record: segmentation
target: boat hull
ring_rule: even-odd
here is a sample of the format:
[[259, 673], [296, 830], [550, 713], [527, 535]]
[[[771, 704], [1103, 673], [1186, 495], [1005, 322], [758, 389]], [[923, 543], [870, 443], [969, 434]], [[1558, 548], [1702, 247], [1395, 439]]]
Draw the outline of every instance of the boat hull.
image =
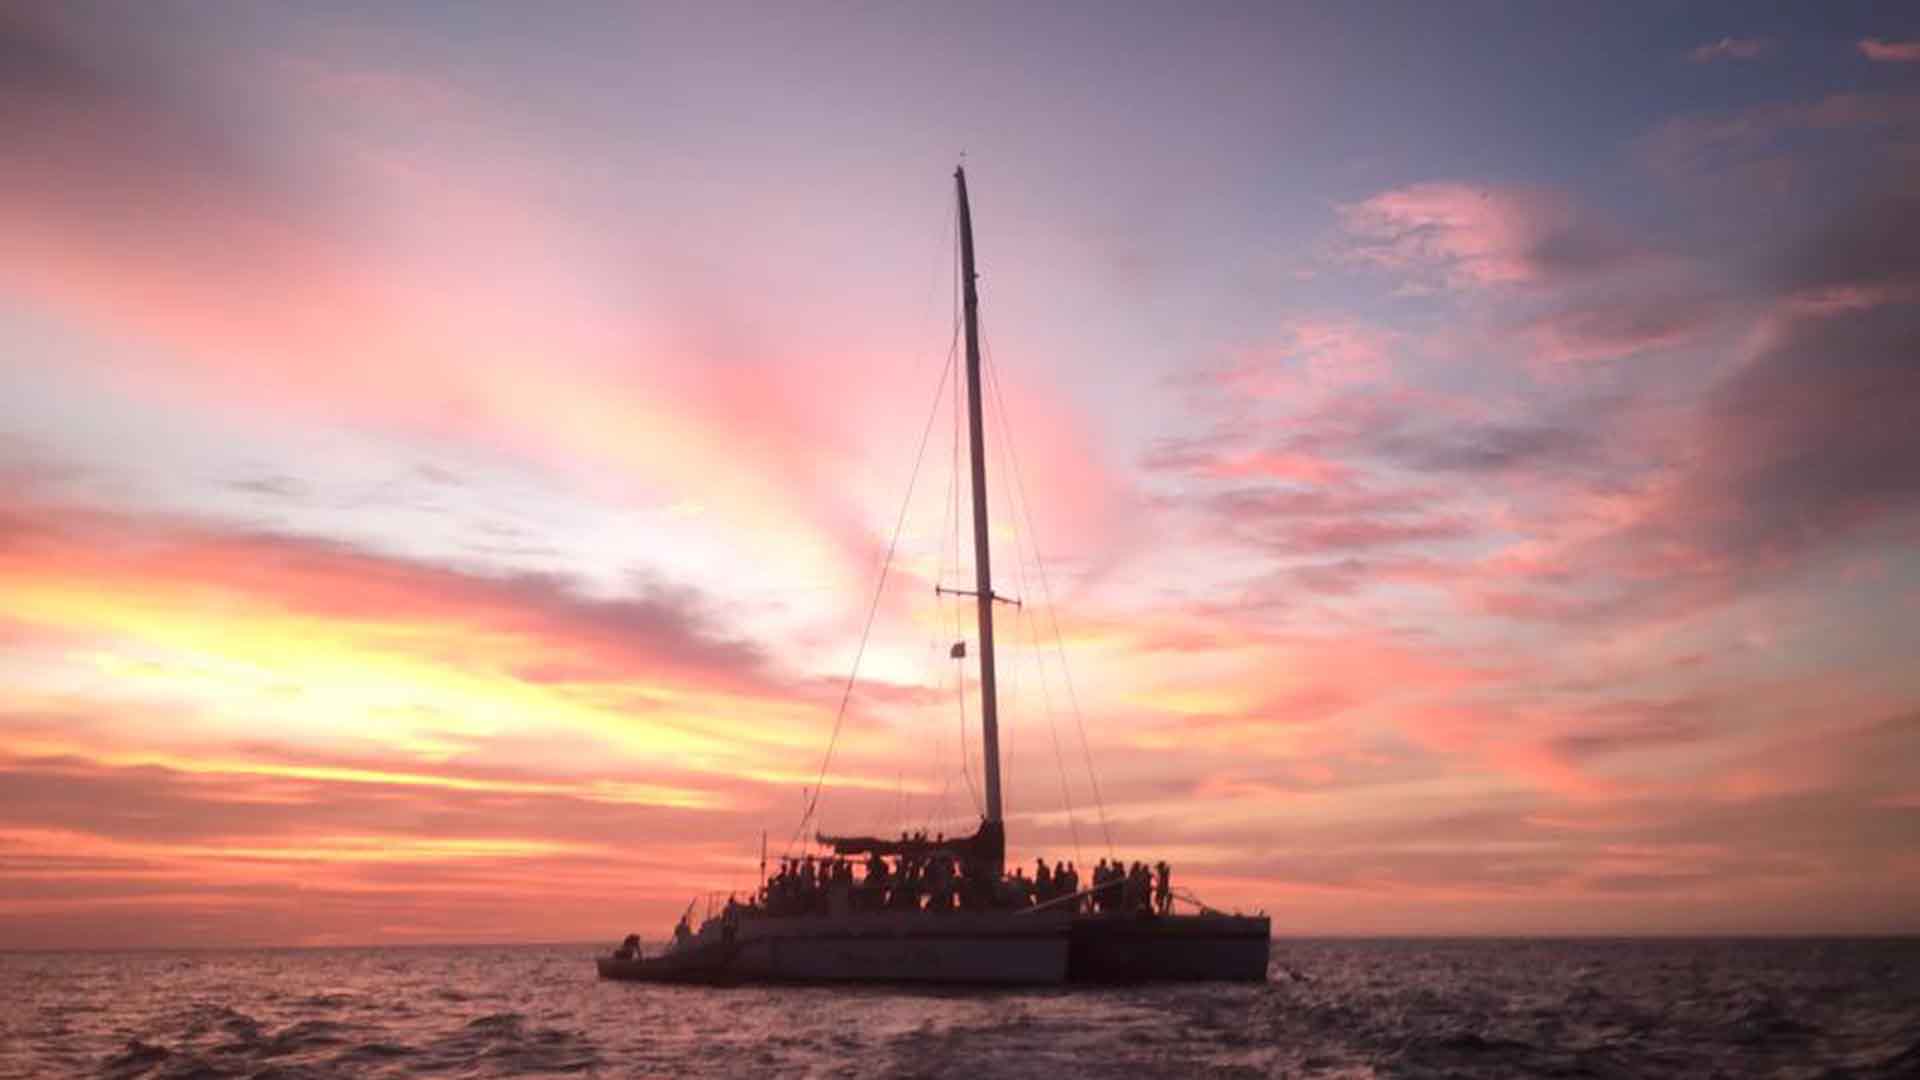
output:
[[651, 957], [647, 958], [631, 958], [612, 956], [595, 957], [598, 973], [602, 978], [625, 981], [677, 983], [724, 983], [730, 981], [727, 963], [708, 960], [688, 962], [683, 958]]
[[1075, 920], [1070, 930], [1069, 981], [1088, 983], [1114, 983], [1156, 981], [1265, 981], [1270, 959], [1271, 933], [1270, 920], [1264, 916], [1202, 915], [1083, 915]]
[[832, 916], [742, 918], [727, 937], [693, 943], [660, 956], [631, 960], [602, 957], [596, 961], [601, 977], [639, 981], [732, 983], [737, 982], [829, 983], [876, 982], [963, 985], [1054, 985], [1067, 981], [1070, 917], [1045, 914], [880, 912]]

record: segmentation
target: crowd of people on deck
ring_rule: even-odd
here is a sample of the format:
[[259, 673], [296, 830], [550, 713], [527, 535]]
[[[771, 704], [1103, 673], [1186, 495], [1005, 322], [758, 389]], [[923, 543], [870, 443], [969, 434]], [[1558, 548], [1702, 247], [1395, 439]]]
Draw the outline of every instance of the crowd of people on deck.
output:
[[935, 852], [897, 855], [891, 862], [878, 854], [868, 854], [862, 875], [855, 877], [855, 861], [843, 857], [784, 859], [780, 868], [769, 880], [762, 898], [769, 913], [780, 915], [823, 914], [833, 909], [833, 896], [841, 896], [845, 910], [862, 911], [906, 910], [946, 911], [1007, 906], [992, 884], [971, 870], [967, 862], [947, 852]]
[[1163, 859], [1151, 867], [1137, 861], [1128, 866], [1116, 861], [1109, 864], [1104, 858], [1093, 871], [1092, 892], [1089, 897], [1091, 910], [1104, 913], [1152, 913], [1166, 915], [1172, 913], [1171, 868]]
[[1031, 878], [1022, 867], [995, 882], [967, 860], [938, 847], [939, 839], [921, 849], [925, 835], [902, 836], [902, 853], [889, 857], [869, 852], [857, 877], [855, 860], [840, 856], [784, 858], [753, 903], [773, 915], [827, 914], [831, 911], [949, 911], [1040, 907], [1061, 908], [1077, 913], [1168, 915], [1172, 912], [1171, 868], [1164, 860], [1152, 866], [1101, 859], [1084, 883], [1074, 862], [1037, 860]]

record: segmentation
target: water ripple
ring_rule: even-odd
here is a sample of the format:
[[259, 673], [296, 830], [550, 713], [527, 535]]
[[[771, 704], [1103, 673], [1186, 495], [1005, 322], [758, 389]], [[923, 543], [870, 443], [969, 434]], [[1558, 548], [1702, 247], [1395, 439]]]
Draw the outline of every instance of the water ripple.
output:
[[109, 954], [0, 954], [0, 1078], [89, 1075], [125, 1080], [194, 1077], [638, 1076], [931, 1077], [1215, 1076], [1416, 1077], [1728, 1075], [1889, 1079], [1920, 1074], [1920, 941], [1312, 941], [1278, 941], [1268, 984], [975, 992], [808, 988], [671, 988], [601, 982], [593, 977], [589, 948], [389, 949]]

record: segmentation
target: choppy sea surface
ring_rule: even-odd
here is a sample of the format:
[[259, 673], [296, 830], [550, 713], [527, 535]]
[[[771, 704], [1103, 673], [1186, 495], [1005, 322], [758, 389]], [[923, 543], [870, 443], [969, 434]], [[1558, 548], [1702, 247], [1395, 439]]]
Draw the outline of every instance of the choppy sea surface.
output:
[[595, 978], [591, 946], [0, 954], [0, 1077], [290, 1077], [541, 1076], [944, 1077], [1203, 1076], [1920, 1077], [1920, 940], [1276, 940], [1267, 984], [968, 992], [813, 988], [688, 988], [608, 982]]

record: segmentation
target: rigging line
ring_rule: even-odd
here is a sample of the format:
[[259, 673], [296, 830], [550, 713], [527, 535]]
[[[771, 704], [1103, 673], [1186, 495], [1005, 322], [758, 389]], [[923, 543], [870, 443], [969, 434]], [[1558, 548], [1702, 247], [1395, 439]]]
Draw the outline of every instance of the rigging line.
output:
[[1027, 625], [1029, 643], [1035, 658], [1035, 664], [1042, 691], [1043, 707], [1046, 713], [1050, 739], [1056, 760], [1056, 767], [1061, 779], [1062, 798], [1067, 814], [1071, 841], [1077, 861], [1085, 861], [1079, 835], [1076, 811], [1073, 804], [1063, 753], [1054, 716], [1051, 695], [1047, 685], [1041, 648], [1031, 615], [1023, 612], [1022, 619]]
[[[947, 493], [942, 498], [943, 523], [934, 540], [938, 551], [936, 575], [936, 586], [944, 584], [949, 568], [958, 578], [959, 564], [957, 540], [959, 527], [958, 516], [958, 425], [955, 420], [951, 460], [954, 464], [949, 469]], [[945, 630], [941, 622], [945, 607], [945, 598], [936, 591], [936, 619], [933, 633], [938, 634]], [[950, 529], [955, 541], [950, 547], [947, 542], [947, 535]], [[958, 393], [953, 397], [957, 404]]]
[[[1027, 556], [1025, 541], [1032, 543], [1031, 525], [1023, 532], [1017, 507], [1005, 483], [990, 487], [990, 497], [997, 494], [1004, 521], [1009, 532], [1014, 556], [1013, 575], [1018, 597], [1030, 595], [1026, 574]], [[996, 447], [998, 467], [1011, 474], [1013, 439], [1003, 400], [998, 402], [994, 411], [999, 437]], [[1022, 673], [1017, 654], [1017, 632], [1008, 640], [1015, 648], [1009, 650], [1015, 662], [1008, 666], [1008, 701], [1014, 706], [1010, 711], [1015, 716], [1021, 715]], [[1060, 757], [1056, 753], [1056, 763], [1062, 783], [1063, 802], [1072, 821], [1072, 803], [1066, 789], [1066, 774]], [[989, 383], [994, 384], [997, 379], [989, 345], [982, 360]], [[1021, 740], [1028, 733], [1023, 725], [1011, 724], [1008, 728], [1010, 740]], [[1043, 709], [1048, 709], [1044, 670], [1036, 663], [1036, 672], [1042, 684]], [[1026, 609], [1016, 602], [1016, 612], [1024, 619]], [[1054, 721], [1049, 711], [1046, 717], [1050, 727]], [[1003, 786], [1012, 789], [1003, 779]], [[1080, 854], [1076, 848], [1076, 861]]]
[[[903, 825], [910, 819], [913, 806], [913, 798], [906, 790], [904, 784], [904, 766], [900, 771], [900, 782], [899, 799], [893, 821], [889, 823], [888, 832]], [[935, 652], [938, 647], [937, 637], [930, 637], [923, 652], [920, 668], [920, 685], [930, 685], [934, 682], [933, 676], [935, 660]]]
[[[1080, 736], [1085, 766], [1096, 805], [1096, 810], [1109, 857], [1113, 854], [1111, 833], [1086, 734], [1083, 716], [1065, 653], [1063, 636], [1060, 631], [1056, 606], [1053, 602], [1044, 560], [1039, 558], [1036, 546], [1036, 567], [1062, 670], [1063, 679]], [[1015, 457], [1013, 471], [1021, 507], [1032, 533], [1032, 517], [1023, 479]], [[988, 357], [989, 380], [1004, 423], [1005, 407], [991, 363], [991, 347], [985, 343], [983, 335], [983, 348]]]
[[[920, 775], [925, 777], [928, 792], [933, 791], [933, 782], [937, 779], [942, 781], [939, 798], [943, 805], [950, 780], [950, 772], [943, 768], [944, 741], [941, 727], [935, 726], [930, 729], [930, 736], [924, 740], [927, 757]], [[928, 673], [922, 682], [933, 689], [944, 699], [946, 673], [943, 667], [937, 680], [932, 675], [933, 659], [929, 659]], [[904, 813], [896, 826], [903, 831], [907, 831], [910, 822], [920, 815], [916, 813]], [[933, 798], [931, 794], [922, 806], [929, 818], [934, 812]], [[939, 636], [933, 636], [929, 642], [929, 657], [939, 645]]]
[[[948, 635], [946, 621], [949, 599], [939, 591], [950, 570], [957, 579], [960, 572], [957, 539], [959, 531], [958, 512], [958, 424], [956, 411], [953, 433], [954, 442], [947, 491], [940, 501], [945, 519], [935, 536], [936, 562], [934, 608], [922, 673], [922, 685], [934, 685], [934, 663], [947, 658], [944, 654], [959, 637], [957, 607], [953, 634]], [[938, 734], [931, 742], [930, 768], [927, 773], [930, 783], [936, 776], [951, 781], [942, 766]], [[950, 550], [945, 540], [950, 528], [955, 541]], [[899, 825], [905, 827], [912, 816], [903, 812]], [[958, 399], [956, 383], [953, 400], [957, 408]], [[945, 682], [946, 672], [943, 668], [939, 682]]]
[[[815, 812], [825, 777], [843, 722], [845, 713], [872, 627], [885, 582], [902, 529], [933, 424], [949, 379], [954, 376], [961, 323], [961, 315], [958, 279], [959, 243], [959, 208], [955, 205], [948, 208], [949, 250], [953, 252], [955, 288], [950, 298], [950, 339], [945, 362], [915, 460], [909, 483], [881, 571], [860, 644], [839, 706], [818, 781], [810, 795], [807, 807], [783, 854], [789, 854]], [[931, 314], [931, 296], [938, 277], [937, 270], [929, 275], [922, 321]]]
[[1043, 713], [1046, 719], [1050, 745], [1056, 762], [1056, 771], [1059, 779], [1062, 805], [1065, 810], [1076, 861], [1084, 861], [1078, 828], [1077, 815], [1059, 734], [1050, 686], [1045, 670], [1044, 654], [1031, 613], [1023, 606], [1019, 612], [1019, 619], [1026, 631], [1028, 645], [1034, 664], [1036, 679], [1039, 685]]
[[[959, 387], [957, 378], [952, 401], [952, 451], [950, 456], [949, 499], [950, 547], [956, 579], [960, 579], [961, 563], [960, 528], [960, 461], [961, 419]], [[964, 634], [960, 610], [962, 605], [957, 594], [951, 598], [956, 640], [963, 638]]]
[[[956, 373], [952, 403], [952, 452], [950, 458], [951, 542], [956, 578], [960, 575], [962, 555], [960, 523], [962, 498], [960, 478], [962, 415], [960, 380]], [[958, 319], [962, 303], [962, 260], [957, 240], [958, 208], [956, 203], [954, 211], [956, 238], [954, 249], [954, 296], [955, 312]], [[961, 598], [957, 594], [951, 597], [956, 641], [965, 638], [961, 610]], [[967, 511], [971, 517], [971, 503]]]
[[[950, 539], [954, 570], [958, 584], [965, 584], [968, 576], [962, 577], [961, 518], [962, 492], [960, 472], [963, 413], [959, 377], [956, 369], [953, 394], [951, 398], [952, 450], [950, 457]], [[959, 722], [956, 746], [962, 773], [971, 802], [977, 812], [982, 806], [982, 801], [971, 776], [971, 755], [966, 720], [966, 667], [964, 660], [953, 665]], [[957, 240], [958, 206], [954, 210], [956, 241], [954, 248], [954, 302], [956, 314], [961, 310], [964, 284], [962, 258]], [[950, 604], [953, 620], [955, 642], [966, 640], [962, 600], [958, 592], [942, 600]]]
[[964, 660], [956, 662], [956, 669], [959, 675], [956, 681], [956, 696], [958, 704], [959, 728], [958, 744], [961, 756], [962, 771], [970, 796], [977, 810], [981, 810], [981, 801], [971, 777], [966, 724]]
[[[933, 665], [935, 665], [935, 655], [941, 646], [941, 636], [936, 632], [927, 636], [927, 647], [920, 655], [920, 686], [933, 686], [935, 679]], [[914, 796], [906, 794], [903, 779], [900, 794], [899, 815], [895, 815], [892, 828], [899, 828], [914, 817]], [[931, 791], [931, 772], [927, 783]], [[916, 774], [916, 780], [921, 777]]]
[[[1050, 694], [1040, 652], [1036, 646], [1030, 653], [1034, 661], [1036, 680], [1039, 684], [1043, 715], [1047, 721], [1050, 739], [1055, 751], [1057, 774], [1061, 783], [1062, 805], [1066, 811], [1074, 841], [1076, 862], [1080, 860], [1074, 811], [1053, 713]], [[1003, 483], [1000, 489], [1006, 507], [1013, 544], [1015, 578], [1021, 598], [1032, 595], [1026, 571], [1028, 560], [1027, 546], [1032, 545], [1034, 558], [1038, 558], [1037, 543], [1029, 521], [1023, 532], [1017, 506]], [[1001, 433], [999, 456], [1003, 471], [1010, 474], [1013, 449], [1011, 427], [1002, 401], [995, 412]], [[1023, 604], [1015, 609], [1019, 620], [1029, 627], [1029, 643], [1034, 644], [1029, 613]], [[998, 377], [989, 358], [986, 362], [990, 384]]]
[[938, 410], [941, 397], [954, 370], [957, 336], [949, 345], [948, 356], [916, 455], [906, 492], [880, 571], [859, 645], [837, 711], [829, 742], [815, 786], [809, 794], [807, 806], [784, 852], [790, 853], [814, 815], [843, 723], [861, 662], [868, 644], [891, 565], [905, 521], [920, 467]]
[[[1043, 653], [1030, 612], [1024, 606], [1019, 609], [1020, 619], [1027, 629], [1057, 771], [1076, 861], [1084, 861], [1078, 830], [1077, 819], [1045, 670]], [[1008, 415], [999, 386], [996, 368], [989, 345], [984, 352], [989, 384], [993, 390], [997, 417], [1001, 431], [1001, 455], [1005, 471], [1017, 476], [1017, 459]], [[1023, 595], [1029, 595], [1025, 572], [1026, 550], [1019, 542], [1019, 513], [1009, 512], [1016, 538], [1014, 549], [1016, 578]], [[1025, 538], [1031, 546], [1036, 573], [1040, 571], [1042, 564], [1036, 528], [1029, 512], [1026, 516]]]
[[930, 802], [928, 815], [923, 821], [923, 828], [930, 827], [935, 820], [945, 820], [951, 787], [951, 770], [943, 769], [943, 740], [937, 735], [930, 741], [932, 771], [941, 777], [941, 785], [937, 800]]
[[[948, 495], [945, 509], [951, 537], [951, 547], [943, 553], [943, 565], [951, 565], [957, 582], [962, 579], [961, 549], [959, 544], [961, 492], [959, 475], [961, 418], [960, 385], [955, 358], [956, 371], [951, 407], [952, 428]], [[959, 208], [955, 203], [949, 212], [952, 229], [952, 287], [951, 297], [954, 336], [957, 340], [962, 317], [962, 262], [959, 244]], [[936, 735], [932, 742], [932, 768], [941, 780], [940, 794], [922, 827], [930, 828], [935, 818], [945, 819], [951, 789], [951, 770], [944, 769], [943, 739]], [[956, 747], [964, 775], [969, 766], [964, 716], [965, 675], [964, 664], [951, 664], [961, 720], [959, 738]], [[965, 639], [959, 597], [936, 594], [936, 625], [940, 625], [946, 610], [952, 612], [953, 630], [949, 643]], [[968, 791], [973, 792], [971, 777], [967, 774]], [[972, 794], [973, 802], [978, 805], [978, 795]], [[950, 551], [951, 564], [944, 563]]]
[[[999, 702], [1004, 720], [1005, 750], [1001, 760], [1003, 800], [1006, 805], [1015, 807], [1015, 780], [1025, 780], [1012, 765], [1018, 759], [1026, 729], [1015, 720], [1022, 715], [1021, 674], [1017, 653], [1017, 635], [1007, 638], [1008, 649], [1003, 655], [1009, 662], [1000, 671], [1005, 680]], [[988, 488], [989, 505], [998, 507], [1000, 515], [996, 520], [1001, 521], [1010, 534], [1015, 557], [1012, 579], [1017, 596], [1025, 594], [1025, 582], [1018, 521], [1003, 484], [990, 484]], [[986, 453], [996, 456], [996, 468], [1004, 468], [1007, 439], [1003, 422], [1000, 439]], [[992, 428], [986, 428], [982, 438], [993, 443]], [[983, 356], [983, 364], [990, 376], [991, 370]], [[988, 404], [983, 401], [983, 412]]]
[[[1011, 473], [1013, 441], [1003, 399], [999, 399], [990, 343], [981, 317], [976, 314], [976, 333], [982, 352], [982, 364], [986, 372], [986, 378], [995, 388], [994, 395], [998, 402], [994, 410], [1000, 436], [996, 448], [988, 453], [997, 455], [999, 467]], [[1022, 533], [1017, 508], [1005, 484], [989, 486], [989, 500], [997, 494], [1002, 515], [1000, 519], [1012, 535], [1014, 562], [1014, 577], [1017, 595], [1024, 596], [1028, 592], [1025, 572], [1026, 554], [1021, 543]], [[1020, 705], [1021, 675], [1017, 661], [1007, 668], [1008, 679], [1006, 701], [1014, 706], [1007, 712], [1017, 717]], [[1026, 734], [1020, 725], [1010, 724], [1007, 728], [1010, 743]], [[1003, 790], [1010, 793], [1012, 772], [1003, 760]], [[1039, 674], [1045, 696], [1044, 671], [1040, 669]], [[1069, 797], [1066, 801], [1071, 821], [1071, 801]], [[1026, 536], [1031, 537], [1031, 518]], [[983, 402], [983, 413], [987, 410], [988, 402]], [[1009, 641], [1017, 645], [1017, 636]], [[1024, 610], [1016, 601], [1017, 610]]]
[[[957, 598], [954, 602], [954, 629], [951, 637], [946, 636], [944, 623], [949, 601], [938, 589], [951, 569], [957, 581], [961, 572], [958, 537], [960, 529], [959, 515], [960, 497], [959, 475], [960, 401], [957, 373], [953, 381], [952, 409], [952, 441], [947, 491], [941, 501], [944, 521], [935, 541], [937, 549], [935, 609], [924, 675], [930, 675], [936, 652], [943, 652], [963, 636], [959, 623]], [[950, 268], [953, 287], [950, 296], [952, 337], [957, 341], [961, 325], [960, 261], [958, 237], [959, 221], [957, 204], [949, 204], [950, 250], [954, 259]], [[938, 812], [944, 813], [946, 797], [950, 788], [951, 773], [943, 767], [942, 740], [937, 733], [929, 742], [928, 785], [937, 777], [942, 781]], [[903, 813], [900, 824], [904, 826], [911, 817]], [[950, 547], [944, 541], [949, 531], [953, 539]], [[957, 354], [950, 354], [949, 362], [957, 365]], [[928, 815], [937, 812], [929, 802]], [[957, 666], [952, 666], [956, 677], [961, 674]], [[935, 680], [925, 677], [924, 682], [931, 684]]]

